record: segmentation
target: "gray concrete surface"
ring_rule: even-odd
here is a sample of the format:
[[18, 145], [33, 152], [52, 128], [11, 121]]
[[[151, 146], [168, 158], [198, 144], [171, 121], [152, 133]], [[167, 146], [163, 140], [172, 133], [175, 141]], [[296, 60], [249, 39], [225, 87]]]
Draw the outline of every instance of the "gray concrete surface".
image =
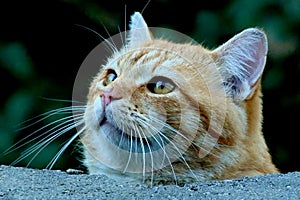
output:
[[75, 175], [71, 175], [61, 171], [41, 170], [3, 166], [0, 167], [0, 199], [78, 199], [82, 200], [89, 199], [158, 199], [181, 199], [237, 199], [300, 199], [300, 172], [286, 173], [288, 174], [267, 175], [249, 178], [245, 178], [233, 180], [219, 181], [208, 181], [197, 183], [189, 184], [183, 187], [173, 185], [165, 186], [156, 186], [149, 189], [141, 184], [129, 183], [119, 183], [104, 176], [89, 175], [83, 174]]

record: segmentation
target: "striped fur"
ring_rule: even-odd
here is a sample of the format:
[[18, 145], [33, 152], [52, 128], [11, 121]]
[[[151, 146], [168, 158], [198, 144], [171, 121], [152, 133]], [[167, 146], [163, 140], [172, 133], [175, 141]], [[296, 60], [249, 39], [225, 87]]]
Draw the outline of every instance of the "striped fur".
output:
[[[236, 36], [220, 47], [211, 51], [199, 45], [183, 44], [177, 44], [162, 40], [153, 38], [140, 14], [136, 13], [132, 18], [131, 28], [127, 44], [119, 52], [115, 52], [91, 83], [87, 106], [85, 113], [85, 124], [87, 128], [81, 140], [85, 150], [85, 158], [84, 163], [91, 174], [104, 174], [119, 180], [140, 180], [154, 184], [166, 184], [173, 183], [182, 184], [195, 181], [218, 179], [227, 179], [278, 172], [276, 168], [272, 163], [261, 129], [262, 119], [262, 107], [260, 79], [265, 63], [265, 58], [267, 51], [267, 41], [264, 33], [257, 29], [248, 29]], [[175, 85], [174, 91], [164, 94], [156, 94], [150, 91], [148, 85], [154, 77], [165, 77]], [[108, 85], [103, 85], [103, 81], [112, 70], [117, 77]], [[102, 99], [109, 94], [110, 104], [103, 106]], [[109, 122], [106, 128], [101, 127], [104, 120]]]

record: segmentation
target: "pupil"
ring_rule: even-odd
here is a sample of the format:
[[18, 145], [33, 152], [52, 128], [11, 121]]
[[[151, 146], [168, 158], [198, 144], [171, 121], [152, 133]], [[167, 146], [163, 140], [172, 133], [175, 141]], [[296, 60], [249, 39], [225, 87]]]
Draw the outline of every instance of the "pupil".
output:
[[163, 90], [165, 86], [164, 82], [160, 81], [158, 82], [157, 83], [157, 88], [162, 90], [162, 88]]
[[172, 92], [174, 88], [175, 87], [173, 81], [168, 78], [160, 76], [156, 76], [158, 77], [153, 77], [148, 83], [146, 86], [151, 93], [160, 94], [164, 94]]

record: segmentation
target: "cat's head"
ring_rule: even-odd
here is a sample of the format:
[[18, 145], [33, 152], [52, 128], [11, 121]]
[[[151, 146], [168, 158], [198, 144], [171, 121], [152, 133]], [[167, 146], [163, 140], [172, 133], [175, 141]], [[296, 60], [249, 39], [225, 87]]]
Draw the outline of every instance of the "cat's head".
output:
[[[205, 157], [219, 143], [219, 137], [225, 138], [230, 135], [228, 126], [235, 126], [226, 120], [230, 117], [241, 118], [233, 123], [244, 123], [247, 117], [244, 108], [243, 103], [252, 97], [258, 85], [266, 61], [267, 45], [266, 35], [261, 31], [253, 28], [244, 30], [219, 47], [211, 51], [199, 45], [183, 44], [177, 44], [159, 39], [155, 39], [140, 13], [135, 13], [131, 18], [131, 23], [126, 45], [119, 51], [114, 53], [92, 82], [89, 93], [85, 119], [86, 130], [82, 139], [85, 148], [94, 160], [86, 162], [94, 163], [99, 162], [110, 168], [131, 173], [144, 173], [156, 171], [172, 165], [172, 163], [179, 162], [185, 166], [193, 168], [192, 160]], [[170, 170], [176, 172], [181, 170], [171, 167]], [[246, 127], [241, 127], [239, 131], [244, 131]]]

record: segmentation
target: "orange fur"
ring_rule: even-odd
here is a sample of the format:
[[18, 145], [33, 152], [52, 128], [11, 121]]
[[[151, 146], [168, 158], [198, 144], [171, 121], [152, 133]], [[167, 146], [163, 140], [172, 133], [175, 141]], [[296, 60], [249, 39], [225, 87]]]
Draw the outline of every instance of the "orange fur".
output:
[[[257, 75], [258, 81], [250, 75], [246, 78], [238, 77], [238, 81], [234, 82], [236, 90], [224, 86], [228, 71], [224, 72], [223, 59], [227, 58], [224, 52], [236, 47], [230, 43], [222, 48], [211, 51], [199, 45], [183, 44], [176, 44], [163, 40], [153, 39], [146, 28], [147, 38], [143, 37], [141, 42], [135, 41], [122, 49], [110, 58], [107, 63], [91, 84], [85, 116], [86, 130], [82, 139], [86, 156], [85, 163], [91, 173], [102, 173], [117, 179], [123, 178], [148, 180], [155, 184], [175, 182], [179, 184], [200, 180], [227, 179], [278, 172], [272, 161], [262, 133], [262, 107], [260, 78], [262, 74]], [[166, 77], [172, 81], [175, 86], [174, 91], [161, 95], [151, 92], [148, 85], [152, 77]], [[140, 138], [136, 145], [141, 145], [139, 154], [128, 147], [124, 150], [117, 146], [122, 140], [112, 143], [116, 138], [109, 138], [117, 132], [127, 135], [130, 147], [130, 137]], [[159, 135], [160, 140], [168, 136], [170, 149], [164, 146], [148, 144], [147, 138], [157, 134], [156, 130], [160, 130], [165, 136]], [[264, 43], [263, 32], [256, 30], [251, 30], [235, 40], [243, 42], [248, 37], [257, 37]], [[113, 128], [101, 129], [101, 119], [97, 121], [97, 115], [105, 115], [111, 125], [116, 126], [118, 130]], [[100, 85], [111, 69], [116, 73], [117, 78], [106, 86]], [[106, 106], [95, 103], [97, 99], [103, 99], [107, 94], [113, 100]], [[254, 43], [260, 52], [266, 44]], [[146, 147], [159, 149], [150, 153], [146, 151]], [[131, 34], [137, 39], [142, 32]], [[249, 89], [242, 82], [251, 82]], [[245, 48], [255, 48], [247, 44]], [[163, 158], [170, 161], [162, 163]], [[146, 142], [141, 142], [142, 138], [146, 138]], [[245, 62], [252, 64], [253, 60]], [[160, 120], [159, 124], [155, 119]], [[161, 154], [156, 154], [160, 150]]]

